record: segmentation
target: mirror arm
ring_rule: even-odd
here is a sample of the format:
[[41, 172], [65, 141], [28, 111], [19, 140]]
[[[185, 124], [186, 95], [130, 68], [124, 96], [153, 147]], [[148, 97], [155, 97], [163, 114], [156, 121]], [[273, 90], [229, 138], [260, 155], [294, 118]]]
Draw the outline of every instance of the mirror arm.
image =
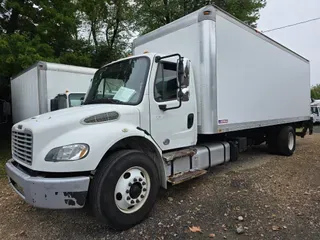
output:
[[[180, 108], [182, 104], [182, 95], [181, 97], [182, 92], [182, 88], [180, 79], [178, 76], [179, 86], [179, 105], [175, 107], [167, 108], [167, 106], [168, 105], [164, 104], [159, 105], [159, 109], [163, 111], [171, 110]], [[158, 63], [163, 59], [172, 57], [177, 56], [179, 57], [179, 64], [181, 64], [183, 60], [183, 56], [182, 58], [181, 55], [177, 53], [176, 53], [174, 54], [173, 54], [161, 57], [160, 56], [156, 56], [155, 58], [155, 62]], [[178, 75], [182, 73], [180, 72], [178, 72]], [[177, 70], [180, 71], [180, 69]]]
[[166, 104], [163, 104], [159, 105], [159, 109], [163, 111], [172, 110], [180, 108], [182, 104], [182, 98], [183, 96], [181, 87], [180, 86], [180, 90], [178, 94], [179, 100], [179, 105], [174, 107], [169, 108], [168, 109]]
[[156, 56], [155, 58], [155, 62], [157, 63], [161, 61], [163, 59], [172, 57], [176, 56], [180, 57], [179, 58], [180, 61], [181, 59], [182, 58], [180, 54], [176, 53], [174, 54], [173, 54], [161, 57], [160, 56]]

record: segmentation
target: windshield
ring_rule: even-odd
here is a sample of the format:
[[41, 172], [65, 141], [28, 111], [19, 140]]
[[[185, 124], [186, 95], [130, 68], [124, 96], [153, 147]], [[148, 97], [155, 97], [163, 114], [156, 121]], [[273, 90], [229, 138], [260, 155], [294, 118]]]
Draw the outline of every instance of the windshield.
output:
[[72, 93], [70, 94], [69, 95], [69, 107], [80, 106], [83, 99], [85, 95], [84, 93]]
[[147, 76], [149, 68], [149, 59], [146, 57], [139, 57], [125, 60], [111, 64], [98, 70], [93, 79], [92, 84], [87, 96], [84, 104], [104, 103], [127, 104], [135, 105], [140, 103], [142, 99]]

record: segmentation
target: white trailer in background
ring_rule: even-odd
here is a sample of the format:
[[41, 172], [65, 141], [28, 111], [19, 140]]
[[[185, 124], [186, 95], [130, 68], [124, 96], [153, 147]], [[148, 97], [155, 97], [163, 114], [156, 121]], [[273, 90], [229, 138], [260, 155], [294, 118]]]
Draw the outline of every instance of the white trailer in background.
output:
[[54, 110], [72, 106], [71, 102], [77, 105], [80, 103], [79, 96], [84, 97], [89, 85], [90, 81], [97, 69], [61, 64], [45, 62], [38, 62], [13, 78], [11, 82], [12, 110], [13, 123]]
[[160, 186], [166, 188], [168, 183], [177, 184], [205, 174], [208, 168], [231, 161], [237, 160], [239, 152], [245, 151], [250, 146], [267, 142], [269, 150], [273, 153], [288, 156], [294, 154], [296, 143], [296, 128], [310, 121], [310, 73], [308, 60], [244, 24], [216, 7], [208, 6], [134, 40], [134, 56], [118, 60], [100, 68], [94, 77], [82, 106], [45, 114], [18, 123], [12, 128], [13, 158], [6, 163], [6, 170], [13, 188], [30, 204], [44, 208], [82, 208], [88, 198], [97, 217], [116, 229], [127, 229], [142, 221], [152, 209]]

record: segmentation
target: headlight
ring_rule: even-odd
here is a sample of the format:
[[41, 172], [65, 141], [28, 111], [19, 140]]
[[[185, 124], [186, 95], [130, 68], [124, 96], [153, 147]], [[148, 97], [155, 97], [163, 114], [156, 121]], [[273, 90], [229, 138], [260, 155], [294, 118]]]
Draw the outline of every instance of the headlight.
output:
[[79, 143], [77, 144], [73, 144], [60, 147], [52, 149], [45, 157], [45, 161], [69, 161], [78, 160], [83, 158], [86, 157], [89, 151], [89, 147], [87, 144]]

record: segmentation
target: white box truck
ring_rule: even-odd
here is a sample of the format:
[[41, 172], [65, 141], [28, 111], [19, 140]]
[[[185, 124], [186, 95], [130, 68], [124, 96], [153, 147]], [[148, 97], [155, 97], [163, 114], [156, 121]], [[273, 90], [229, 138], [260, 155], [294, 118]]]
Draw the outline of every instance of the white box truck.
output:
[[118, 60], [102, 67], [95, 75], [85, 100], [84, 105], [45, 114], [18, 123], [12, 127], [12, 158], [5, 164], [11, 185], [25, 201], [37, 207], [58, 209], [83, 207], [87, 199], [97, 217], [113, 228], [120, 230], [129, 228], [143, 220], [153, 207], [159, 188], [167, 188], [168, 183], [177, 184], [205, 174], [208, 168], [231, 161], [237, 160], [238, 154], [251, 145], [257, 145], [266, 142], [271, 152], [287, 156], [294, 154], [296, 143], [296, 128], [310, 120], [310, 76], [308, 60], [274, 41], [213, 6], [208, 6], [136, 39], [134, 43], [134, 56]]
[[13, 124], [34, 116], [55, 110], [73, 106], [74, 105], [79, 105], [88, 88], [90, 81], [97, 69], [61, 64], [45, 62], [40, 61], [36, 63], [16, 76], [12, 78], [11, 83], [12, 111]]

